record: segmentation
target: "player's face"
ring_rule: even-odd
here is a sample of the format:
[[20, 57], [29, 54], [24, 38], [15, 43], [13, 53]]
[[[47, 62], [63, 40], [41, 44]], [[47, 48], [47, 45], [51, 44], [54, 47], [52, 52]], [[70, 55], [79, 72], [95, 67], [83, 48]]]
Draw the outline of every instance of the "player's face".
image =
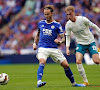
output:
[[70, 10], [66, 12], [67, 16], [68, 19], [72, 21], [74, 21], [75, 16], [75, 12], [74, 12], [71, 10]]
[[51, 13], [50, 9], [45, 9], [44, 11], [44, 15], [46, 19], [48, 22], [52, 20], [52, 17], [53, 13]]

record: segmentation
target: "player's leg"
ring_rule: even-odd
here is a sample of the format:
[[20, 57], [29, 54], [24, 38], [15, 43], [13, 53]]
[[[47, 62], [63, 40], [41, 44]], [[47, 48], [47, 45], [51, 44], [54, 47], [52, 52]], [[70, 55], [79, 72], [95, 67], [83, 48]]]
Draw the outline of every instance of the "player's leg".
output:
[[42, 58], [39, 60], [39, 66], [37, 72], [37, 87], [40, 87], [45, 85], [46, 83], [47, 82], [42, 82], [43, 70], [45, 66], [46, 62], [46, 60]]
[[51, 56], [50, 57], [54, 60], [52, 61], [59, 63], [64, 69], [66, 75], [69, 79], [71, 82], [73, 86], [84, 87], [86, 85], [81, 84], [77, 84], [74, 79], [73, 73], [72, 72], [67, 61], [65, 57], [61, 51], [57, 49], [53, 50], [52, 49]]
[[92, 57], [93, 60], [95, 64], [100, 64], [99, 54], [95, 53], [97, 54], [93, 54]]
[[83, 56], [84, 55], [79, 52], [76, 52], [76, 62], [77, 68], [79, 72], [79, 74], [80, 74], [82, 78], [84, 83], [82, 84], [85, 84], [87, 87], [89, 85], [88, 80], [85, 73], [85, 70], [82, 64]]
[[86, 44], [86, 46], [84, 45], [77, 44], [77, 46], [75, 50], [76, 50], [76, 62], [77, 68], [79, 72], [79, 73], [81, 76], [85, 85], [88, 86], [89, 85], [85, 72], [85, 70], [82, 64], [83, 57], [85, 53], [88, 48]]
[[91, 42], [89, 49], [90, 55], [91, 55], [93, 60], [95, 64], [99, 64], [100, 63], [98, 50], [97, 49], [95, 42], [93, 42], [92, 44]]
[[65, 61], [62, 61], [61, 65], [64, 69], [66, 75], [69, 79], [72, 84], [72, 86], [81, 87], [85, 87], [85, 85], [83, 84], [78, 84], [75, 82], [73, 74], [71, 70], [67, 61], [68, 60], [63, 60]]
[[99, 56], [99, 65], [100, 63], [100, 49], [98, 48], [97, 48]]
[[74, 79], [73, 73], [72, 72], [66, 59], [63, 61], [62, 61], [61, 65], [64, 69], [66, 75], [69, 79], [72, 84], [73, 85], [77, 84], [76, 83]]
[[39, 48], [38, 51], [37, 57], [39, 61], [39, 66], [37, 72], [37, 87], [40, 87], [45, 85], [46, 83], [47, 82], [42, 82], [43, 72], [46, 62], [48, 55], [47, 49], [43, 48]]
[[37, 78], [38, 82], [41, 81], [43, 74], [43, 70], [45, 66], [46, 60], [42, 58], [39, 60], [39, 65], [37, 73]]

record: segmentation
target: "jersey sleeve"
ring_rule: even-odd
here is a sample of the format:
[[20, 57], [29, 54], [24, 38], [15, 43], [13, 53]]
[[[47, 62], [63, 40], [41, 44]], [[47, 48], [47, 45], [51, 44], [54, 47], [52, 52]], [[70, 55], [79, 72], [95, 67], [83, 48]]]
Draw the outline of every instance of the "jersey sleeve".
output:
[[63, 30], [61, 24], [59, 24], [58, 27], [58, 32], [59, 34], [63, 34]]
[[100, 34], [100, 28], [95, 24], [85, 17], [84, 18], [84, 23], [89, 26], [93, 28]]
[[83, 20], [85, 24], [86, 25], [91, 27], [93, 23], [87, 18], [85, 17], [83, 17]]
[[71, 34], [71, 29], [70, 31], [69, 27], [67, 23], [65, 26], [65, 31], [66, 31], [65, 35], [70, 36]]
[[38, 24], [38, 31], [40, 31], [40, 21]]
[[65, 28], [66, 34], [65, 32], [66, 38], [66, 47], [69, 47], [70, 45], [70, 38], [71, 32], [69, 28], [68, 27], [68, 23], [67, 25], [66, 23]]

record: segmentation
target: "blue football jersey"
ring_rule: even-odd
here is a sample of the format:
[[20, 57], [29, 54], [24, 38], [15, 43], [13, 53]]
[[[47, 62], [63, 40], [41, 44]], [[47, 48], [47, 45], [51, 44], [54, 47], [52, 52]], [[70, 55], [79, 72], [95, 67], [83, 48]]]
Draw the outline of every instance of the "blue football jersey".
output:
[[40, 36], [38, 45], [39, 47], [50, 48], [57, 48], [57, 45], [54, 41], [57, 37], [58, 34], [62, 34], [63, 32], [63, 30], [61, 24], [55, 21], [51, 22], [52, 23], [47, 23], [46, 20], [42, 20], [44, 21], [40, 21], [38, 25], [38, 31], [40, 31]]

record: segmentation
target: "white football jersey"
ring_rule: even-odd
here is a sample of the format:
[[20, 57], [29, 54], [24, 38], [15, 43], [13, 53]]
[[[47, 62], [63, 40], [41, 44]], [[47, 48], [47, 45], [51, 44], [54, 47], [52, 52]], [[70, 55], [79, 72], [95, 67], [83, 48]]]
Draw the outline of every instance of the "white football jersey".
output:
[[77, 45], [78, 44], [87, 45], [95, 41], [94, 38], [94, 37], [89, 28], [89, 27], [93, 27], [95, 29], [100, 33], [100, 28], [99, 30], [98, 26], [93, 23], [88, 19], [86, 17], [80, 16], [76, 16], [76, 20], [77, 21], [73, 22], [70, 20], [66, 23], [65, 28], [67, 37], [68, 36], [72, 35], [71, 34], [71, 30], [73, 32], [76, 38]]

